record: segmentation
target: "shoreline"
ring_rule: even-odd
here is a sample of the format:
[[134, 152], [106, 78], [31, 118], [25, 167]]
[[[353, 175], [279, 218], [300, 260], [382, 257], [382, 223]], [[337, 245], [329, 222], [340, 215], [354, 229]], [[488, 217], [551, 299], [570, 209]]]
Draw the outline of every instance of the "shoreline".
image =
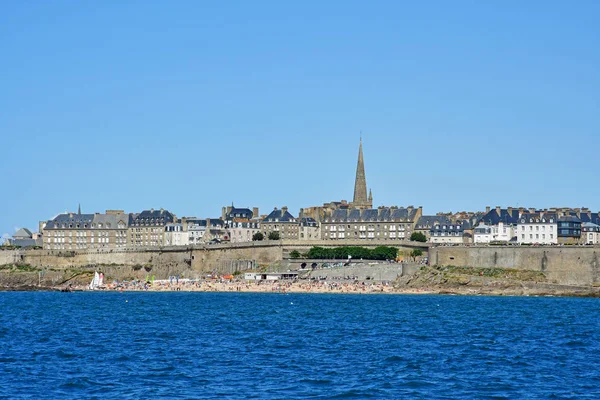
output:
[[95, 292], [99, 293], [118, 292], [128, 293], [141, 292], [164, 293], [182, 292], [219, 293], [262, 293], [285, 294], [346, 294], [369, 295], [440, 295], [463, 296], [483, 296], [504, 297], [508, 296], [531, 297], [583, 297], [596, 298], [600, 297], [600, 288], [590, 287], [557, 285], [557, 288], [528, 286], [522, 284], [517, 286], [491, 287], [446, 286], [442, 285], [430, 287], [397, 287], [390, 283], [320, 282], [241, 282], [237, 281], [229, 282], [203, 281], [201, 282], [166, 283], [144, 284], [140, 282], [113, 283], [98, 289], [90, 289], [85, 285], [59, 286], [28, 286], [0, 287], [0, 292], [31, 292], [35, 291], [54, 292]]

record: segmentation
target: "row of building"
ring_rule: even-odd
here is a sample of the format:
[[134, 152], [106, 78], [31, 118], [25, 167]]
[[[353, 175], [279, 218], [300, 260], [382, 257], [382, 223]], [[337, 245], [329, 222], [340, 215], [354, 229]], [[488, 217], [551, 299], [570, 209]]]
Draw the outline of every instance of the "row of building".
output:
[[260, 216], [258, 208], [238, 208], [233, 205], [223, 208], [219, 218], [178, 217], [168, 210], [146, 210], [139, 213], [126, 213], [122, 210], [108, 210], [104, 213], [82, 214], [80, 207], [77, 213], [64, 213], [40, 224], [39, 234], [22, 229], [6, 243], [24, 247], [35, 245], [50, 250], [71, 250], [105, 248], [147, 248], [167, 246], [187, 246], [222, 241], [237, 243], [252, 241], [259, 232], [265, 239], [272, 237], [289, 240], [374, 241], [408, 241], [414, 233], [421, 233], [420, 237], [431, 243], [444, 244], [492, 243], [553, 244], [565, 243], [598, 244], [600, 240], [600, 220], [597, 214], [585, 208], [572, 209], [556, 208], [542, 210], [519, 208], [487, 207], [485, 212], [440, 213], [435, 215], [423, 215], [422, 207], [373, 207], [373, 196], [371, 190], [367, 191], [362, 144], [360, 140], [353, 201], [336, 201], [313, 207], [301, 208], [297, 218], [286, 207], [276, 208], [268, 214]]
[[450, 214], [423, 215], [421, 207], [401, 207], [355, 208], [344, 202], [324, 204], [321, 208], [313, 206], [310, 217], [301, 209], [299, 218], [292, 215], [287, 207], [276, 208], [267, 215], [259, 215], [258, 208], [224, 207], [219, 218], [178, 217], [168, 210], [145, 210], [139, 213], [126, 213], [121, 210], [108, 210], [104, 213], [85, 214], [80, 212], [60, 214], [50, 220], [40, 222], [40, 233], [32, 233], [26, 229], [20, 229], [6, 244], [23, 246], [40, 246], [48, 250], [124, 249], [151, 248], [167, 246], [188, 246], [222, 241], [236, 243], [252, 241], [258, 232], [267, 240], [273, 231], [279, 239], [306, 241], [315, 240], [348, 241], [409, 241], [413, 233], [421, 233], [429, 243], [446, 244], [477, 244], [500, 243], [533, 244], [600, 244], [600, 216], [586, 208], [578, 209], [555, 208], [543, 210], [519, 208], [487, 208], [485, 212]]

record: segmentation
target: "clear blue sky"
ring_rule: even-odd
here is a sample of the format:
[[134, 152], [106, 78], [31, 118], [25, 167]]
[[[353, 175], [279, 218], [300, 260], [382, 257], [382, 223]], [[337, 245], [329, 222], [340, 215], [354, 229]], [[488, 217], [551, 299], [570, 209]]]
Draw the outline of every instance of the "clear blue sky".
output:
[[375, 205], [423, 206], [427, 215], [440, 211], [481, 210], [487, 205], [556, 206], [587, 206], [600, 211], [599, 160], [600, 126], [600, 2], [579, 0], [575, 2], [531, 1], [386, 2], [318, 1], [287, 2], [119, 1], [7, 1], [0, 3], [0, 160], [3, 188], [0, 198], [0, 233], [13, 233], [16, 226], [37, 229], [37, 222], [81, 205], [84, 213], [123, 208], [127, 212], [164, 207], [181, 216], [218, 216], [222, 205], [259, 206], [262, 213], [287, 204], [296, 215], [299, 208], [352, 197], [359, 137], [362, 130], [368, 186], [373, 190]]

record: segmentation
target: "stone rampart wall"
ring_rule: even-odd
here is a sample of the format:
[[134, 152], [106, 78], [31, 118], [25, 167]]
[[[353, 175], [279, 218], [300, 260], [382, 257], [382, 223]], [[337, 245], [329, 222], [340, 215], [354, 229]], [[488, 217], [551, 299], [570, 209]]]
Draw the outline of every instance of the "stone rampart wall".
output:
[[468, 247], [462, 246], [444, 246], [430, 248], [430, 264], [435, 265], [448, 265], [489, 268], [510, 268], [543, 271], [549, 279], [557, 283], [573, 285], [595, 285], [600, 284], [600, 247], [574, 246], [543, 246], [539, 247], [511, 246], [472, 246]]

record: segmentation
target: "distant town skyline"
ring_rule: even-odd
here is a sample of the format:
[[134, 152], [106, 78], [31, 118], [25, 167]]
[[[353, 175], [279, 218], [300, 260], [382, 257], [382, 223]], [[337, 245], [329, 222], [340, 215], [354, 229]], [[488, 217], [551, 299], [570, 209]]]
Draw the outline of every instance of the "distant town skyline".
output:
[[595, 17], [600, 11], [598, 2], [583, 1], [574, 6], [552, 1], [504, 5], [461, 3], [412, 4], [307, 3], [295, 8], [277, 3], [205, 5], [194, 1], [140, 6], [108, 1], [98, 5], [7, 3], [0, 5], [0, 48], [8, 61], [0, 66], [4, 86], [0, 94], [0, 166], [6, 183], [0, 199], [0, 233], [11, 236], [20, 226], [35, 231], [38, 223], [65, 211], [101, 212], [110, 208], [131, 212], [164, 207], [180, 216], [217, 217], [223, 204], [260, 208], [261, 213], [286, 205], [297, 215], [298, 209], [340, 199], [353, 200], [357, 144], [362, 133], [368, 187], [374, 192], [374, 205], [422, 206], [426, 215], [442, 211], [484, 211], [486, 206], [583, 207], [600, 210], [595, 161], [600, 142], [600, 82], [598, 78], [600, 31]]

